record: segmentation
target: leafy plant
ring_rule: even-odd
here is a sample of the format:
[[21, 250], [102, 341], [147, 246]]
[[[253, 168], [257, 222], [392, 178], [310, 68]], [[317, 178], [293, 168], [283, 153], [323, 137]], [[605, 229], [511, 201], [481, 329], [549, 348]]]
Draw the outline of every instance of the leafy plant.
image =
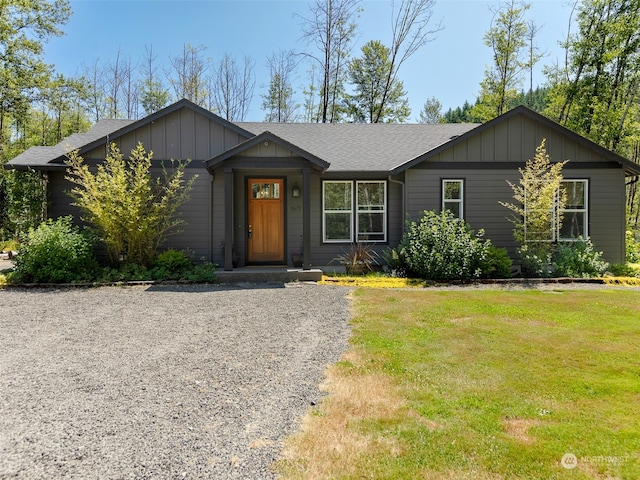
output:
[[596, 251], [590, 239], [583, 239], [581, 236], [578, 240], [571, 242], [563, 242], [558, 245], [557, 254], [555, 260], [555, 273], [557, 276], [578, 277], [594, 277], [599, 276], [607, 270], [609, 264], [602, 259], [602, 252]]
[[394, 277], [404, 278], [408, 276], [406, 256], [406, 249], [402, 244], [395, 248], [388, 248], [382, 252], [382, 256], [389, 269], [389, 273]]
[[640, 263], [640, 233], [630, 230], [626, 230], [626, 261], [634, 263]]
[[12, 282], [65, 283], [91, 280], [95, 274], [97, 263], [93, 254], [94, 239], [84, 232], [80, 232], [78, 227], [73, 225], [71, 215], [54, 220], [50, 219], [43, 223], [36, 229], [30, 229], [28, 235], [26, 243], [22, 245], [20, 254], [16, 257], [14, 271], [10, 273], [9, 277]]
[[151, 276], [157, 280], [179, 280], [185, 277], [185, 275], [193, 269], [194, 264], [191, 258], [186, 252], [170, 249], [159, 254], [151, 269]]
[[508, 254], [507, 250], [504, 248], [499, 248], [492, 245], [487, 249], [487, 253], [485, 258], [481, 263], [481, 277], [486, 278], [511, 278], [511, 271], [512, 261]]
[[450, 212], [444, 211], [439, 214], [432, 211], [424, 211], [419, 221], [415, 222], [409, 222], [401, 243], [404, 247], [406, 264], [410, 272], [421, 278], [433, 280], [467, 280], [480, 277], [482, 264], [486, 258], [491, 242], [487, 240], [482, 240], [483, 229], [475, 233], [465, 221], [454, 217]]
[[363, 273], [366, 271], [373, 271], [379, 264], [379, 254], [373, 249], [373, 245], [362, 242], [356, 242], [351, 244], [348, 250], [337, 256], [331, 262], [337, 262], [344, 266], [348, 274], [349, 273]]
[[552, 163], [546, 149], [546, 138], [541, 143], [536, 149], [536, 153], [533, 159], [527, 160], [525, 167], [519, 169], [521, 177], [518, 184], [508, 182], [513, 192], [513, 198], [516, 203], [498, 202], [515, 214], [510, 219], [514, 227], [514, 238], [520, 246], [520, 253], [525, 274], [533, 276], [549, 276], [552, 268], [550, 263], [544, 264], [551, 258], [554, 248], [554, 242], [562, 224], [562, 212], [565, 204], [566, 196], [564, 189], [560, 188], [563, 180], [562, 169], [566, 162], [560, 162]]
[[183, 222], [176, 217], [178, 207], [186, 201], [196, 176], [185, 182], [184, 177], [185, 169], [189, 162], [178, 162], [171, 174], [163, 167], [161, 177], [152, 178], [150, 170], [153, 153], [146, 151], [140, 142], [131, 152], [129, 160], [125, 161], [117, 146], [111, 143], [105, 162], [98, 165], [97, 172], [93, 173], [76, 151], [68, 155], [69, 174], [65, 177], [76, 185], [70, 193], [75, 205], [82, 209], [85, 220], [93, 225], [100, 239], [104, 243], [111, 263], [116, 264], [121, 253], [125, 253], [129, 262], [141, 265], [148, 266], [156, 256], [157, 250], [164, 238]]

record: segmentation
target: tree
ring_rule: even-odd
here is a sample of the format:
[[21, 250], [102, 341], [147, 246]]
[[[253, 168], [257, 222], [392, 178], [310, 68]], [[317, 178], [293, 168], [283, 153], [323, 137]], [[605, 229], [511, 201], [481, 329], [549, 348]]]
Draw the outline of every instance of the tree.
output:
[[347, 61], [357, 26], [354, 20], [361, 0], [316, 0], [309, 6], [309, 13], [307, 17], [301, 17], [304, 37], [309, 43], [314, 43], [318, 50], [318, 54], [306, 54], [320, 66], [320, 72], [321, 80], [319, 88], [320, 99], [318, 120], [323, 123], [331, 123], [339, 121], [341, 114], [340, 109], [344, 88], [344, 82], [346, 77]]
[[152, 178], [151, 171], [152, 152], [146, 152], [140, 142], [131, 152], [129, 160], [125, 161], [117, 146], [111, 143], [104, 163], [98, 165], [96, 173], [92, 172], [77, 151], [69, 153], [67, 162], [70, 168], [65, 178], [76, 185], [69, 193], [77, 207], [83, 212], [83, 219], [92, 225], [106, 248], [109, 259], [113, 264], [117, 263], [121, 254], [125, 253], [128, 262], [147, 266], [154, 260], [158, 248], [165, 237], [183, 223], [176, 215], [178, 207], [185, 202], [197, 176], [184, 180], [185, 169], [189, 162], [180, 162], [172, 166], [171, 173], [164, 169], [161, 177]]
[[[388, 99], [397, 96], [396, 90], [399, 81], [398, 73], [403, 63], [411, 57], [415, 52], [433, 39], [433, 35], [441, 30], [441, 24], [436, 25], [434, 29], [429, 29], [432, 14], [432, 10], [435, 0], [401, 0], [396, 13], [396, 2], [392, 0], [392, 38], [389, 57], [389, 67], [382, 90], [381, 107], [376, 111], [381, 115], [386, 109]], [[374, 118], [372, 123], [379, 123], [381, 118]]]
[[563, 179], [562, 170], [567, 161], [552, 163], [546, 149], [546, 138], [541, 143], [536, 149], [536, 153], [533, 159], [527, 160], [524, 168], [518, 168], [521, 176], [518, 185], [508, 182], [513, 192], [513, 198], [517, 203], [499, 202], [515, 214], [511, 219], [514, 226], [514, 238], [520, 245], [520, 252], [523, 262], [523, 266], [531, 268], [537, 274], [548, 274], [551, 256], [557, 236], [562, 224], [562, 214], [565, 203], [565, 193], [561, 186]]
[[145, 47], [146, 54], [144, 63], [143, 78], [139, 87], [140, 93], [140, 102], [145, 113], [145, 115], [149, 115], [165, 107], [170, 102], [170, 94], [169, 90], [165, 88], [163, 84], [158, 78], [157, 73], [157, 69], [155, 65], [156, 57], [153, 52], [153, 46]]
[[210, 90], [213, 100], [210, 109], [216, 112], [228, 121], [243, 121], [248, 113], [253, 95], [255, 86], [254, 63], [250, 57], [244, 57], [243, 64], [239, 66], [231, 55], [225, 54], [216, 67], [212, 80], [212, 86]]
[[375, 40], [366, 43], [362, 48], [362, 57], [353, 59], [349, 63], [349, 78], [354, 87], [355, 93], [346, 97], [347, 110], [351, 118], [356, 122], [376, 123], [389, 122], [404, 122], [409, 116], [410, 110], [402, 82], [396, 79], [389, 87], [387, 83], [391, 67], [390, 50], [379, 41]]
[[640, 6], [637, 0], [584, 0], [577, 9], [577, 20], [578, 32], [573, 35], [569, 34], [565, 43], [566, 55], [566, 65], [562, 68], [548, 72], [553, 84], [550, 104], [547, 114], [564, 125], [607, 148], [632, 158], [637, 150], [640, 112], [639, 108], [640, 78]]
[[16, 0], [2, 0], [0, 4], [0, 236], [11, 235], [16, 233], [13, 229], [8, 214], [11, 207], [11, 194], [7, 191], [9, 184], [8, 173], [1, 167], [15, 152], [10, 149], [10, 128], [17, 126], [24, 130], [24, 118], [28, 115], [31, 103], [38, 97], [41, 88], [45, 87], [52, 74], [52, 69], [43, 59], [44, 45], [50, 38], [61, 35], [60, 26], [66, 23], [71, 12], [67, 0], [32, 0], [28, 1]]
[[484, 42], [492, 50], [493, 64], [486, 67], [484, 79], [481, 83], [480, 103], [474, 109], [474, 115], [485, 121], [489, 120], [504, 113], [518, 92], [524, 72], [537, 58], [527, 46], [533, 41], [529, 28], [524, 16], [530, 5], [510, 0], [505, 3], [495, 12], [490, 29], [485, 35]]
[[69, 19], [70, 9], [67, 0], [56, 0], [52, 1], [38, 0], [23, 1], [17, 0], [5, 0], [0, 3], [0, 161], [6, 161], [5, 152], [7, 135], [6, 131], [10, 116], [16, 117], [26, 113], [29, 105], [40, 87], [46, 83], [51, 74], [51, 67], [44, 63], [43, 56], [44, 45], [51, 37], [63, 34], [59, 27]]
[[207, 100], [209, 92], [207, 90], [206, 73], [210, 66], [210, 59], [202, 57], [202, 52], [207, 48], [203, 45], [195, 47], [185, 43], [182, 54], [170, 59], [170, 63], [173, 68], [173, 72], [168, 73], [170, 83], [174, 89], [176, 98], [179, 99], [185, 98], [200, 106], [206, 107]]
[[279, 122], [284, 123], [294, 121], [297, 108], [293, 98], [293, 90], [291, 77], [298, 63], [291, 52], [281, 51], [271, 55], [267, 61], [270, 73], [270, 80], [268, 93], [263, 98], [262, 109], [266, 111], [265, 121], [270, 122]]
[[442, 105], [439, 100], [434, 97], [426, 100], [422, 110], [419, 114], [418, 122], [425, 124], [433, 124], [440, 123], [443, 118], [442, 109]]

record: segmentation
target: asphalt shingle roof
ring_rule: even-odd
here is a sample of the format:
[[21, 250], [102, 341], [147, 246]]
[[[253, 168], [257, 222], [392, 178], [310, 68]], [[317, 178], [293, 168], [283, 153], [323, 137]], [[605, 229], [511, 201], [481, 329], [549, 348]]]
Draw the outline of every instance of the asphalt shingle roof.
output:
[[388, 171], [421, 155], [446, 142], [475, 128], [478, 124], [356, 124], [278, 123], [238, 122], [238, 126], [256, 135], [268, 131], [280, 137], [331, 164], [328, 171]]
[[64, 157], [67, 153], [107, 136], [112, 133], [132, 123], [134, 120], [112, 119], [103, 119], [94, 124], [89, 130], [83, 133], [77, 133], [70, 135], [54, 146], [33, 146], [11, 160], [11, 165], [18, 167], [30, 167], [34, 168], [50, 166], [51, 163]]

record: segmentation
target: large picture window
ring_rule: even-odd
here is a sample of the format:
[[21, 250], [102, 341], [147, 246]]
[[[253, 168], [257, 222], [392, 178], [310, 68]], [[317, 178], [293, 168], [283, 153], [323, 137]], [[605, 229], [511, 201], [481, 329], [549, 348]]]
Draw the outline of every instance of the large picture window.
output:
[[565, 193], [565, 205], [562, 211], [562, 224], [558, 235], [559, 240], [573, 240], [579, 237], [588, 238], [588, 180], [565, 180], [560, 184]]
[[386, 210], [387, 186], [385, 181], [323, 181], [323, 241], [329, 243], [361, 241], [386, 241], [387, 209]]
[[442, 211], [450, 211], [456, 218], [463, 219], [464, 182], [462, 179], [442, 179]]

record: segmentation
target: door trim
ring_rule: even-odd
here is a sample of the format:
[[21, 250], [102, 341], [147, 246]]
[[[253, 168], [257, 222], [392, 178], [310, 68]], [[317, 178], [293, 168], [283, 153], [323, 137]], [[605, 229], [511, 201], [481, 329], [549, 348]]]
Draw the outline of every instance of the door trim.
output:
[[[287, 181], [286, 177], [280, 176], [258, 175], [245, 175], [245, 190], [244, 194], [245, 202], [246, 221], [244, 230], [245, 234], [245, 243], [246, 265], [287, 265], [287, 260], [286, 254], [287, 248], [286, 226], [287, 190]], [[280, 185], [279, 197], [277, 198], [278, 214], [281, 223], [281, 227], [278, 233], [280, 238], [276, 248], [277, 252], [272, 255], [261, 259], [252, 257], [250, 247], [249, 226], [251, 222], [251, 201], [261, 201], [251, 199], [252, 191], [251, 184], [256, 181], [273, 182], [278, 182]]]

